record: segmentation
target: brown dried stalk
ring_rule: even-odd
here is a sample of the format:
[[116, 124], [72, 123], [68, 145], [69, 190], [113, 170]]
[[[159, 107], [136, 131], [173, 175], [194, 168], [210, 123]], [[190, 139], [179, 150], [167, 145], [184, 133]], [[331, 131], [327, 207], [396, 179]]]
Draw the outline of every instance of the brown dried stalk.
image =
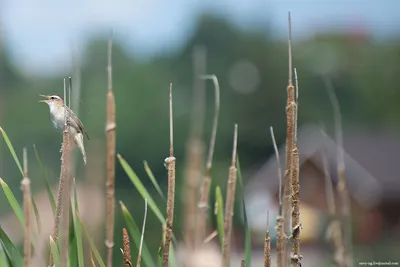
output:
[[294, 107], [294, 119], [295, 117], [294, 126], [294, 133], [293, 156], [292, 183], [292, 231], [291, 235], [292, 249], [292, 253], [290, 257], [292, 267], [301, 266], [301, 260], [302, 256], [300, 254], [300, 231], [301, 227], [300, 220], [300, 192], [299, 169], [299, 155], [297, 143], [298, 106], [298, 85], [297, 72], [295, 68], [296, 93], [296, 103]]
[[298, 118], [299, 100], [298, 102], [299, 96], [299, 87], [297, 74], [297, 70], [298, 69], [294, 68], [295, 82], [296, 87], [295, 96], [295, 103], [294, 110], [295, 114], [294, 115], [295, 119], [294, 124], [294, 144], [297, 144], [298, 140]]
[[24, 212], [25, 225], [24, 229], [25, 233], [24, 244], [24, 267], [29, 267], [31, 260], [31, 237], [32, 233], [31, 216], [32, 205], [31, 200], [30, 179], [28, 177], [28, 167], [27, 150], [25, 147], [23, 150], [23, 161], [24, 177], [21, 183], [23, 192], [23, 196], [24, 206], [23, 204]]
[[282, 267], [286, 266], [285, 250], [286, 240], [286, 235], [284, 232], [284, 217], [278, 215], [276, 219], [277, 225], [276, 223], [277, 239], [276, 247], [277, 249], [277, 265], [278, 267]]
[[340, 107], [338, 100], [334, 91], [333, 86], [329, 78], [325, 77], [324, 81], [333, 109], [334, 117], [335, 133], [335, 137], [337, 145], [337, 170], [338, 176], [337, 191], [339, 196], [343, 230], [343, 239], [345, 240], [344, 253], [345, 266], [353, 266], [352, 253], [351, 229], [350, 212], [350, 203], [349, 196], [345, 174], [345, 167], [342, 130], [341, 114]]
[[224, 232], [222, 254], [222, 267], [229, 267], [230, 263], [230, 250], [231, 240], [232, 224], [232, 220], [234, 209], [234, 202], [236, 186], [237, 174], [236, 161], [237, 147], [238, 125], [235, 123], [234, 130], [233, 148], [232, 155], [232, 164], [229, 170], [229, 175], [227, 189], [225, 216], [224, 219]]
[[95, 261], [93, 257], [93, 253], [91, 249], [89, 250], [90, 254], [90, 262], [91, 260], [92, 267], [96, 267]]
[[214, 230], [210, 235], [205, 238], [204, 243], [205, 244], [209, 243], [211, 241], [218, 235], [218, 231], [216, 230]]
[[127, 228], [123, 228], [123, 251], [124, 267], [132, 267], [131, 258], [130, 242], [128, 233], [126, 229]]
[[[289, 77], [287, 91], [287, 97], [286, 114], [287, 120], [286, 143], [286, 156], [284, 181], [284, 197], [283, 202], [284, 218], [285, 218], [284, 225], [284, 229], [285, 233], [289, 233], [289, 227], [291, 208], [290, 202], [291, 198], [292, 186], [292, 168], [293, 158], [292, 154], [293, 150], [294, 132], [294, 107], [295, 103], [294, 96], [294, 88], [292, 80], [292, 62], [291, 39], [291, 17], [289, 11], [288, 16], [288, 46], [289, 68]], [[287, 256], [286, 249], [285, 249], [285, 253]]]
[[[70, 149], [66, 153], [66, 157], [67, 161], [64, 164], [66, 171], [65, 193], [63, 197], [62, 212], [61, 230], [62, 236], [62, 242], [60, 250], [61, 254], [60, 255], [60, 263], [61, 267], [66, 267], [67, 265], [69, 246], [69, 211], [70, 197], [71, 187], [70, 170], [71, 164]], [[69, 145], [69, 116], [66, 116], [66, 123], [64, 126], [66, 130], [64, 130], [64, 134], [66, 133], [68, 137], [68, 147]], [[71, 77], [69, 77], [69, 97], [68, 106], [70, 106], [70, 102], [72, 82]]]
[[140, 267], [141, 263], [141, 258], [143, 243], [145, 230], [147, 215], [147, 211], [148, 207], [147, 203], [147, 199], [145, 199], [145, 207], [143, 223], [142, 228], [140, 243], [138, 255], [136, 267]]
[[267, 209], [267, 227], [265, 240], [264, 249], [264, 267], [270, 267], [271, 265], [271, 240], [269, 230], [269, 212]]
[[209, 148], [206, 165], [206, 171], [202, 185], [200, 198], [199, 205], [198, 231], [199, 235], [200, 235], [198, 239], [203, 240], [205, 239], [208, 219], [209, 209], [209, 195], [211, 184], [211, 172], [214, 150], [217, 131], [219, 114], [220, 104], [220, 89], [218, 79], [215, 75], [203, 75], [202, 78], [205, 79], [209, 79], [213, 80], [214, 85], [215, 97], [215, 109], [212, 130], [210, 141]]
[[271, 136], [273, 144], [278, 167], [279, 189], [279, 210], [278, 215], [276, 219], [277, 225], [276, 223], [277, 237], [276, 247], [277, 251], [277, 266], [280, 267], [286, 266], [285, 265], [286, 260], [285, 256], [285, 252], [286, 236], [284, 232], [284, 218], [282, 215], [283, 210], [282, 205], [282, 173], [280, 165], [280, 158], [279, 153], [274, 134], [273, 127], [270, 127]]
[[[69, 183], [68, 179], [69, 153], [69, 118], [68, 114], [65, 108], [64, 121], [64, 126], [62, 147], [61, 168], [60, 175], [58, 192], [55, 217], [53, 227], [52, 238], [56, 244], [58, 240], [59, 228], [63, 211], [63, 209], [67, 211], [63, 213], [68, 215], [68, 208], [63, 208], [64, 204], [69, 202], [64, 199], [69, 198]], [[54, 266], [54, 260], [50, 250], [50, 255], [49, 266]], [[67, 105], [66, 100], [66, 82], [64, 78], [64, 95], [65, 105]], [[69, 247], [62, 249], [63, 253], [61, 254], [62, 258], [61, 262], [63, 263], [63, 257], [65, 257], [65, 254]], [[69, 222], [65, 222], [63, 229], [65, 233], [69, 228], [65, 229], [65, 225]], [[68, 219], [64, 217], [65, 218], [63, 221], [68, 221]], [[66, 259], [64, 260], [65, 264], [66, 264]]]
[[195, 250], [197, 244], [201, 244], [204, 240], [197, 240], [197, 220], [198, 186], [201, 176], [202, 163], [204, 150], [204, 146], [202, 138], [204, 118], [205, 108], [205, 97], [204, 80], [198, 78], [206, 73], [206, 50], [202, 47], [195, 47], [193, 54], [194, 82], [193, 103], [194, 107], [192, 113], [190, 135], [186, 148], [188, 157], [188, 163], [184, 189], [184, 230], [185, 243], [188, 253], [190, 253]]
[[241, 267], [245, 267], [245, 260], [241, 260]]
[[[344, 248], [341, 229], [341, 224], [338, 218], [335, 204], [334, 193], [330, 172], [328, 168], [328, 164], [326, 154], [328, 153], [325, 151], [322, 156], [323, 166], [324, 170], [325, 186], [326, 196], [328, 211], [330, 218], [330, 224], [327, 229], [327, 238], [332, 241], [334, 253], [334, 262], [336, 267], [345, 267], [345, 261], [343, 253], [344, 253]], [[321, 131], [325, 140], [325, 132]]]
[[176, 160], [174, 156], [173, 137], [173, 116], [172, 93], [172, 83], [170, 83], [169, 100], [169, 111], [170, 133], [170, 156], [164, 160], [167, 165], [168, 169], [168, 184], [167, 207], [167, 213], [165, 237], [165, 242], [163, 254], [163, 266], [168, 267], [170, 246], [172, 235], [173, 224], [174, 212], [175, 190], [175, 166]]
[[106, 228], [107, 236], [106, 240], [107, 254], [107, 266], [112, 267], [112, 256], [114, 244], [114, 237], [115, 203], [115, 165], [116, 143], [116, 130], [115, 99], [114, 94], [112, 88], [112, 38], [110, 37], [108, 44], [108, 82], [107, 105], [107, 123], [106, 127], [107, 149], [107, 181], [106, 185], [107, 191], [107, 223]]

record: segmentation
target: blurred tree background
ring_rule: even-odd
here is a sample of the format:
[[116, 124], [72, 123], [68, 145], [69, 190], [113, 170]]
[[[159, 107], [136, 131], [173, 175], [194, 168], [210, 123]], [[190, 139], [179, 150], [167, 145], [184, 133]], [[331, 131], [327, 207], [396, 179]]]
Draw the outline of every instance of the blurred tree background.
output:
[[[206, 14], [198, 18], [197, 26], [185, 45], [179, 51], [140, 61], [134, 58], [131, 52], [124, 49], [120, 40], [114, 37], [113, 56], [113, 86], [116, 97], [117, 121], [117, 151], [128, 161], [151, 192], [155, 192], [144, 171], [143, 160], [147, 161], [165, 191], [167, 183], [167, 173], [163, 164], [169, 150], [168, 97], [169, 82], [173, 81], [175, 148], [177, 163], [177, 193], [175, 229], [180, 229], [181, 187], [184, 176], [185, 152], [192, 101], [192, 87], [193, 81], [192, 54], [194, 46], [201, 45], [207, 48], [207, 72], [218, 76], [221, 89], [221, 113], [216, 145], [213, 175], [214, 183], [225, 187], [232, 146], [233, 123], [239, 123], [238, 150], [243, 171], [255, 168], [264, 162], [273, 152], [269, 134], [269, 126], [273, 126], [279, 143], [283, 141], [285, 134], [285, 110], [288, 70], [286, 41], [275, 38], [267, 27], [250, 30], [240, 28], [220, 17]], [[399, 127], [400, 97], [397, 80], [400, 75], [400, 39], [376, 41], [365, 32], [326, 32], [306, 39], [293, 40], [293, 62], [298, 71], [300, 87], [300, 106], [299, 123], [322, 123], [331, 128], [333, 114], [323, 81], [323, 74], [331, 77], [342, 108], [344, 125], [376, 128]], [[52, 128], [47, 105], [37, 103], [40, 94], [62, 94], [63, 77], [26, 77], [11, 61], [7, 47], [2, 47], [0, 62], [0, 125], [5, 129], [21, 159], [23, 146], [29, 147], [30, 173], [34, 193], [43, 187], [31, 144], [36, 144], [52, 183], [58, 183], [61, 135]], [[81, 58], [81, 90], [79, 115], [86, 127], [92, 140], [85, 141], [88, 152], [88, 169], [95, 157], [99, 157], [105, 172], [105, 155], [91, 154], [91, 141], [105, 153], [105, 119], [107, 79], [107, 36], [92, 36]], [[142, 222], [143, 202], [117, 161], [116, 200], [123, 200], [131, 210], [138, 222]], [[10, 185], [17, 196], [21, 198], [19, 173], [5, 145], [1, 141], [0, 164], [0, 175]], [[161, 235], [156, 217], [150, 212], [148, 220], [146, 239], [151, 251], [156, 251]], [[214, 95], [211, 82], [207, 82], [207, 103], [205, 133], [204, 137], [208, 145], [214, 108]], [[120, 239], [123, 223], [117, 203], [116, 228], [116, 245]], [[83, 179], [85, 171], [78, 153], [78, 182]], [[11, 211], [9, 206], [2, 204], [0, 208], [1, 214]], [[105, 184], [104, 177], [90, 177], [100, 184]], [[75, 76], [72, 70], [62, 76]], [[0, 193], [0, 203], [4, 203], [4, 196]]]

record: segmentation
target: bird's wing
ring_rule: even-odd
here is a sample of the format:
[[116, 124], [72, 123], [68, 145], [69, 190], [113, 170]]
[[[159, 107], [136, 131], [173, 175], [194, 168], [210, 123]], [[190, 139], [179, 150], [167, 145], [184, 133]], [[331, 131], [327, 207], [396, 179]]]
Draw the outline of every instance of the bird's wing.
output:
[[80, 120], [69, 107], [67, 109], [70, 115], [70, 120], [71, 118], [72, 122], [76, 124], [78, 128], [81, 132], [84, 132], [88, 139], [89, 141], [90, 139], [86, 130], [83, 125], [83, 124]]

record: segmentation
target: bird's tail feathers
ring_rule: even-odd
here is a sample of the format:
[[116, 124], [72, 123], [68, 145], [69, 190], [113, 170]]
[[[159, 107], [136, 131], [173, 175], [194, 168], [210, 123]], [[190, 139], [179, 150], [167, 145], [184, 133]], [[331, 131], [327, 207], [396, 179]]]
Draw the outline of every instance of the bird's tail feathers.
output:
[[87, 162], [87, 160], [86, 153], [83, 142], [83, 137], [82, 133], [78, 133], [74, 136], [74, 140], [78, 147], [82, 155], [85, 166]]

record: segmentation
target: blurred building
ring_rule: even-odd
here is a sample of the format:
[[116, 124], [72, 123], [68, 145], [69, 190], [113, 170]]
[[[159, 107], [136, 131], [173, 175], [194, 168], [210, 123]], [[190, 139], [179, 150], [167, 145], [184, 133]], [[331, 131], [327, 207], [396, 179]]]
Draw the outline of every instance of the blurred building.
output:
[[[393, 131], [386, 132], [354, 130], [344, 131], [344, 159], [346, 167], [345, 171], [351, 203], [353, 238], [354, 244], [369, 244], [376, 243], [388, 233], [392, 235], [395, 233], [399, 234], [400, 216], [398, 210], [400, 210], [400, 179], [398, 169], [398, 151], [400, 151], [400, 133]], [[322, 244], [329, 220], [326, 197], [326, 189], [324, 165], [328, 172], [328, 176], [335, 189], [338, 178], [337, 173], [337, 153], [339, 148], [336, 142], [317, 126], [309, 125], [300, 129], [298, 142], [300, 157], [300, 182], [301, 222], [303, 226], [301, 238], [304, 247]], [[274, 154], [270, 159], [259, 169], [251, 179], [246, 188], [246, 207], [248, 211], [248, 218], [253, 231], [255, 234], [254, 247], [263, 246], [263, 237], [265, 233], [267, 221], [267, 208], [270, 212], [269, 223], [273, 238], [275, 234], [274, 227], [277, 213], [279, 185], [277, 160]], [[285, 168], [285, 143], [279, 149], [282, 178]], [[338, 198], [335, 192], [336, 207], [339, 207]]]

